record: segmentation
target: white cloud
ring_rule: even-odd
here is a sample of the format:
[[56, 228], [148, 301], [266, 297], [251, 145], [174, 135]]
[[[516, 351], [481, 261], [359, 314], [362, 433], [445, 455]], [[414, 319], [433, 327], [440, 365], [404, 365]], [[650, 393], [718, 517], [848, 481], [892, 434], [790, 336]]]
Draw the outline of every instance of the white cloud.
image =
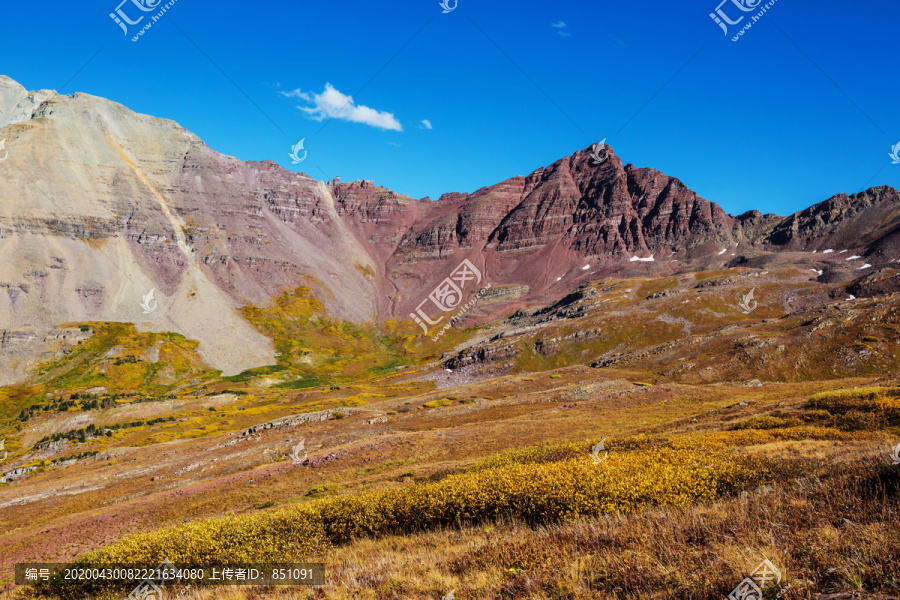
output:
[[567, 24], [562, 21], [556, 21], [558, 22], [551, 23], [551, 27], [557, 30], [557, 34], [561, 37], [566, 38], [571, 37], [573, 35], [564, 30], [567, 28]]
[[430, 120], [425, 119], [421, 121], [421, 123], [420, 128], [430, 130], [434, 129]]
[[286, 97], [290, 97], [299, 98], [309, 101], [310, 99], [309, 95], [303, 92], [299, 89], [287, 92], [283, 91], [278, 91], [278, 93]]
[[324, 91], [320, 94], [314, 93], [305, 93], [298, 89], [290, 92], [279, 92], [288, 97], [299, 98], [311, 103], [311, 106], [297, 106], [303, 111], [309, 115], [312, 120], [321, 121], [327, 118], [333, 118], [363, 124], [382, 129], [397, 131], [403, 131], [402, 126], [392, 113], [385, 111], [381, 111], [362, 105], [357, 105], [351, 96], [345, 95], [328, 83], [326, 83]]

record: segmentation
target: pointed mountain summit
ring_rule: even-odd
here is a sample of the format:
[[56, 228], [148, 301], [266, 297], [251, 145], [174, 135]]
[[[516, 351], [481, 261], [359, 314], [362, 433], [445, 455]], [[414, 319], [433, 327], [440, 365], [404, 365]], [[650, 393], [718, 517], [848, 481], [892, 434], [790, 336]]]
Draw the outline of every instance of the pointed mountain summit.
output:
[[[841, 248], [878, 268], [900, 257], [898, 191], [886, 186], [851, 196], [840, 195], [787, 218], [750, 212], [737, 218], [660, 171], [624, 164], [609, 146], [597, 155], [593, 145], [537, 170], [470, 193], [450, 193], [433, 202], [416, 200], [366, 181], [324, 183], [269, 162], [244, 161], [217, 153], [175, 122], [134, 112], [117, 103], [85, 94], [61, 95], [49, 90], [29, 91], [11, 79], [0, 76], [0, 134], [9, 155], [0, 165], [0, 326], [0, 355], [20, 357], [0, 378], [1, 384], [37, 364], [36, 349], [58, 323], [96, 321], [134, 322], [143, 330], [179, 332], [198, 341], [205, 360], [228, 374], [275, 361], [272, 343], [244, 319], [239, 307], [266, 304], [285, 290], [307, 285], [333, 316], [358, 323], [410, 317], [465, 259], [492, 285], [467, 316], [474, 321], [500, 316], [524, 305], [556, 301], [584, 281], [612, 275], [661, 275], [744, 264], [754, 266], [794, 263], [805, 266], [813, 249]], [[829, 275], [842, 281], [859, 277], [855, 263], [843, 264]], [[144, 313], [141, 300], [154, 288], [158, 309]]]

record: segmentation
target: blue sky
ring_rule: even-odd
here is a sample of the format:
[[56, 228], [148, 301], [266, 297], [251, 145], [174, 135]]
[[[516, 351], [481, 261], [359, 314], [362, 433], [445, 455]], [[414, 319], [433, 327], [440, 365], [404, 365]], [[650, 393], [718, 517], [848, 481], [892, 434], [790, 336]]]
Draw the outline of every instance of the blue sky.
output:
[[[455, 10], [444, 15], [438, 0], [393, 3], [365, 1], [250, 2], [179, 0], [135, 43], [130, 38], [148, 19], [124, 33], [109, 16], [121, 0], [89, 2], [6, 3], [0, 50], [0, 71], [31, 89], [46, 88], [109, 97], [137, 111], [175, 120], [220, 152], [249, 160], [271, 160], [318, 178], [367, 179], [416, 198], [454, 191], [469, 192], [519, 174], [524, 175], [604, 138], [627, 163], [660, 169], [736, 215], [752, 208], [785, 215], [837, 194], [885, 183], [900, 188], [900, 168], [887, 156], [900, 139], [900, 79], [897, 74], [899, 3], [779, 0], [735, 43], [730, 38], [766, 3], [759, 0], [732, 0], [761, 6], [745, 14], [729, 0], [721, 8], [731, 20], [747, 15], [726, 37], [710, 17], [720, 1], [658, 2], [577, 1], [568, 3], [459, 1]], [[309, 155], [303, 163], [293, 166], [287, 153], [303, 137]], [[315, 120], [333, 114], [346, 95], [354, 99], [338, 119]], [[121, 9], [133, 20], [143, 13], [128, 0]]]

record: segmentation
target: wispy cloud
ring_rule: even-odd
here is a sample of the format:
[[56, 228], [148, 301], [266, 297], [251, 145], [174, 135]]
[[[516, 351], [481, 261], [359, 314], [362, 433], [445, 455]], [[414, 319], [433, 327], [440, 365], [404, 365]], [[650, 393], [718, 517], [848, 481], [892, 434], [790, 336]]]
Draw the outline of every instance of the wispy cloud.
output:
[[278, 93], [286, 97], [299, 98], [309, 101], [310, 99], [309, 95], [305, 93], [298, 89], [296, 90], [284, 92], [279, 90]]
[[432, 130], [433, 128], [432, 124], [430, 120], [425, 119], [420, 122], [420, 128], [423, 129]]
[[563, 21], [556, 21], [558, 22], [551, 23], [551, 27], [557, 30], [559, 36], [565, 38], [571, 37], [573, 35], [564, 30], [567, 28], [567, 24]]
[[397, 131], [403, 131], [402, 126], [392, 113], [385, 111], [381, 111], [362, 105], [357, 105], [351, 96], [343, 94], [327, 82], [324, 90], [321, 94], [304, 92], [299, 89], [288, 92], [278, 92], [287, 97], [302, 99], [312, 105], [298, 107], [316, 121], [321, 121], [327, 118], [333, 118], [352, 122], [365, 124], [376, 128]]

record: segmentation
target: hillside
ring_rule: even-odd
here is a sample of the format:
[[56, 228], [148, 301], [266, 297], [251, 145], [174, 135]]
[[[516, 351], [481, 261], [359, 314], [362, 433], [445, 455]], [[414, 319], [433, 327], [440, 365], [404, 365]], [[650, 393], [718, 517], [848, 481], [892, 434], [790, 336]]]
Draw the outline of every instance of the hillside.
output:
[[[823, 282], [855, 280], [863, 269], [876, 271], [900, 258], [894, 239], [898, 221], [898, 191], [884, 186], [851, 196], [840, 195], [786, 218], [750, 213], [736, 218], [660, 171], [626, 164], [608, 147], [606, 160], [598, 164], [588, 148], [531, 173], [467, 194], [446, 194], [436, 201], [415, 200], [368, 182], [321, 182], [269, 162], [246, 162], [219, 154], [174, 122], [133, 112], [118, 103], [84, 94], [62, 95], [46, 90], [29, 92], [9, 78], [0, 77], [0, 128], [10, 154], [0, 173], [0, 283], [0, 358], [0, 383], [22, 382], [47, 352], [59, 351], [60, 324], [96, 321], [132, 322], [142, 331], [175, 332], [200, 342], [199, 353], [210, 366], [228, 375], [275, 363], [274, 342], [245, 319], [241, 307], [267, 305], [284, 292], [307, 286], [333, 317], [359, 324], [408, 318], [420, 310], [433, 321], [439, 318], [425, 291], [435, 289], [467, 258], [492, 288], [461, 322], [483, 323], [524, 307], [555, 302], [583, 283], [611, 277], [654, 277], [739, 266], [770, 268], [794, 266], [822, 273]], [[141, 310], [142, 302], [151, 290], [157, 310]], [[466, 288], [455, 305], [464, 305], [479, 290]], [[228, 341], [240, 338], [240, 352]]]
[[625, 163], [612, 151], [599, 163], [590, 147], [535, 171], [477, 191], [416, 200], [364, 181], [324, 183], [269, 162], [247, 162], [221, 155], [172, 121], [135, 113], [114, 102], [79, 93], [31, 92], [0, 76], [0, 128], [9, 154], [0, 171], [0, 600], [115, 599], [128, 597], [138, 582], [14, 582], [15, 564], [28, 563], [228, 565], [310, 561], [323, 563], [326, 581], [314, 586], [166, 586], [165, 594], [191, 600], [531, 598], [553, 600], [690, 598], [720, 600], [764, 564], [770, 577], [759, 582], [763, 597], [884, 600], [900, 597], [900, 269], [900, 193], [888, 186], [833, 197], [793, 215], [731, 214], [662, 172]]
[[[46, 363], [32, 385], [2, 388], [6, 452], [0, 498], [4, 574], [17, 562], [34, 559], [72, 561], [133, 534], [225, 515], [243, 519], [279, 519], [283, 510], [312, 510], [320, 500], [350, 501], [357, 494], [413, 491], [422, 486], [449, 484], [466, 473], [537, 461], [589, 461], [589, 447], [605, 437], [612, 469], [619, 461], [704, 460], [707, 452], [775, 460], [750, 467], [776, 495], [751, 496], [776, 529], [799, 517], [772, 507], [780, 504], [819, 506], [837, 485], [862, 504], [853, 512], [821, 513], [825, 521], [840, 514], [883, 539], [857, 567], [866, 573], [867, 589], [893, 591], [891, 580], [875, 576], [897, 536], [880, 525], [896, 517], [896, 494], [871, 503], [862, 485], [866, 468], [859, 460], [883, 462], [899, 433], [891, 408], [823, 409], [807, 405], [811, 396], [824, 391], [897, 384], [900, 359], [896, 350], [900, 296], [890, 293], [849, 300], [845, 284], [820, 284], [796, 269], [773, 271], [731, 269], [660, 278], [615, 279], [586, 285], [552, 305], [517, 312], [507, 319], [461, 332], [436, 355], [419, 348], [423, 336], [376, 338], [350, 324], [324, 320], [321, 306], [302, 293], [281, 299], [278, 309], [249, 313], [252, 323], [293, 324], [287, 331], [269, 329], [271, 338], [302, 341], [283, 349], [284, 365], [227, 378], [205, 368], [188, 341], [99, 323], [69, 327], [80, 336], [64, 359]], [[647, 571], [634, 575], [588, 549], [598, 527], [619, 546], [653, 554], [654, 538], [640, 535], [641, 547], [632, 545], [630, 532], [667, 520], [674, 536], [686, 536], [698, 519], [712, 540], [739, 515], [739, 492], [756, 488], [748, 471], [737, 488], [724, 480], [712, 492], [699, 489], [680, 499], [650, 496], [627, 509], [628, 521], [609, 521], [590, 509], [544, 533], [523, 516], [447, 530], [432, 525], [399, 538], [375, 531], [372, 541], [333, 539], [323, 551], [331, 582], [321, 597], [439, 597], [455, 586], [458, 597], [505, 597], [509, 590], [557, 599], [568, 584], [586, 599], [597, 589], [624, 588], [628, 597], [667, 597], [669, 584], [701, 598], [712, 598], [757, 557], [749, 553], [723, 567], [712, 558], [699, 558], [698, 568], [720, 569], [699, 588], [689, 578], [676, 583]], [[752, 542], [758, 552], [779, 559], [794, 586], [811, 592], [844, 589], [854, 581], [852, 572], [823, 575], [786, 549], [811, 542], [779, 536], [777, 542]], [[414, 561], [428, 561], [435, 543], [449, 550], [421, 579], [411, 575]], [[353, 340], [359, 345], [344, 357], [321, 358], [320, 368], [304, 372], [304, 365]], [[552, 573], [580, 561], [592, 564], [570, 585]], [[578, 539], [577, 548], [551, 558], [538, 547]], [[810, 554], [844, 560], [845, 547], [825, 544]], [[650, 485], [669, 487], [675, 472], [655, 470]], [[745, 535], [762, 540], [764, 525], [744, 523]], [[281, 598], [277, 589], [265, 596], [249, 587], [236, 597]], [[299, 464], [290, 456], [302, 439], [309, 459]], [[225, 597], [199, 590], [195, 598]], [[799, 476], [811, 478], [809, 484], [790, 483]], [[373, 359], [383, 367], [359, 369]], [[896, 474], [885, 466], [888, 486]], [[661, 456], [641, 454], [657, 447]]]

